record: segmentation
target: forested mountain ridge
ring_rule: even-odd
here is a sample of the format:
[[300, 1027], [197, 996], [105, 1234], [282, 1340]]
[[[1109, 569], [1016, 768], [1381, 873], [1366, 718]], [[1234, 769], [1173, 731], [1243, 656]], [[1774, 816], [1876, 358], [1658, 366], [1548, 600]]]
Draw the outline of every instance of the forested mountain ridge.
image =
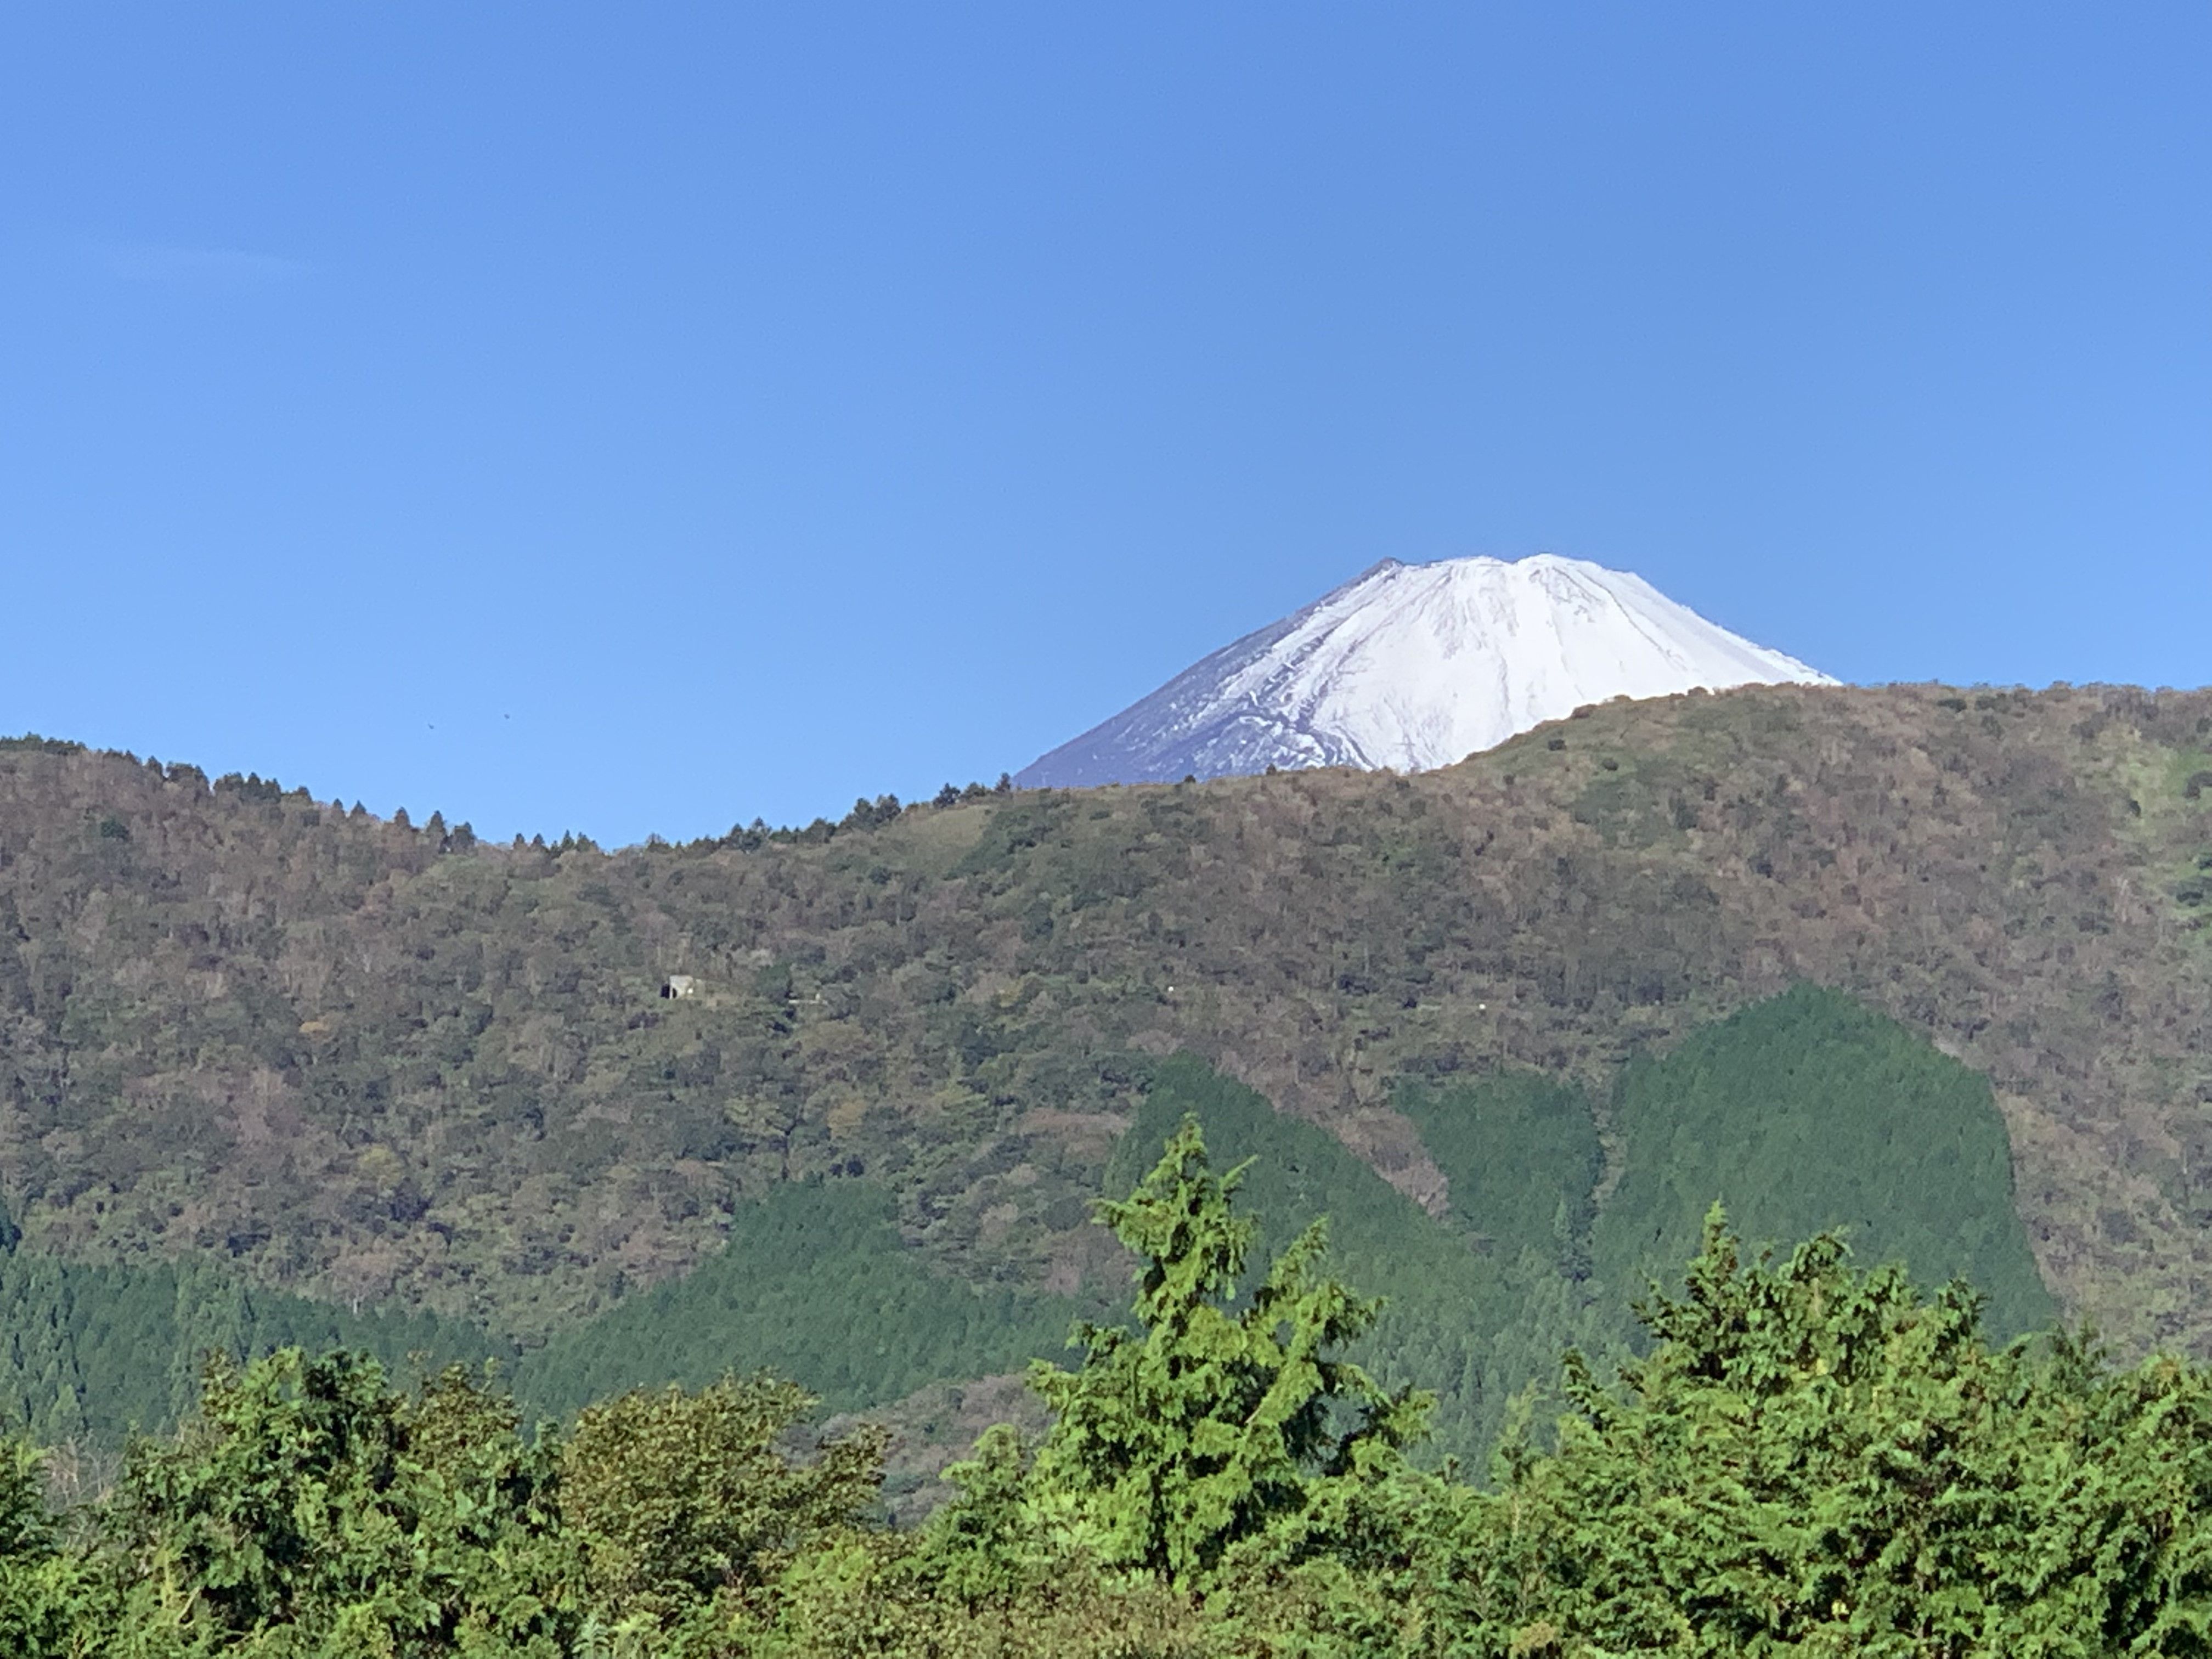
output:
[[[2211, 1346], [2212, 937], [2201, 926], [2212, 877], [2212, 696], [2095, 688], [2027, 693], [1764, 688], [1594, 708], [1445, 771], [1410, 776], [1322, 772], [858, 811], [842, 830], [623, 850], [483, 846], [463, 830], [380, 821], [269, 784], [26, 740], [0, 753], [0, 1180], [29, 1247], [89, 1261], [212, 1252], [264, 1281], [350, 1304], [400, 1298], [535, 1340], [704, 1257], [738, 1205], [789, 1176], [863, 1173], [896, 1194], [901, 1229], [930, 1259], [969, 1277], [1069, 1292], [1119, 1272], [1084, 1216], [1156, 1054], [1187, 1048], [1330, 1132], [1433, 1214], [1451, 1209], [1450, 1182], [1398, 1101], [1403, 1090], [1523, 1066], [1585, 1085], [1601, 1105], [1625, 1062], [1802, 979], [1838, 988], [1917, 1029], [1994, 1079], [2012, 1140], [2019, 1206], [2046, 1282], [2123, 1343]], [[661, 999], [668, 973], [696, 975], [701, 995]], [[1624, 1131], [1601, 1121], [1601, 1137], [1617, 1181]]]

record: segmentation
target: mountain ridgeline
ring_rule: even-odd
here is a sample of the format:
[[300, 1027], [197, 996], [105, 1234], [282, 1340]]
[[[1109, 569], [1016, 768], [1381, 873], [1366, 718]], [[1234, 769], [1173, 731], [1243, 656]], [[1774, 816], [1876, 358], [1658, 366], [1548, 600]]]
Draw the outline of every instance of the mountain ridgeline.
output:
[[[168, 1412], [199, 1345], [245, 1352], [286, 1340], [281, 1318], [210, 1324], [191, 1310], [224, 1297], [347, 1310], [373, 1349], [507, 1355], [525, 1404], [554, 1412], [624, 1384], [775, 1364], [841, 1406], [872, 1403], [1055, 1351], [1070, 1317], [1121, 1304], [1127, 1261], [1088, 1212], [1188, 1112], [1226, 1159], [1250, 1156], [1257, 1210], [1285, 1229], [1326, 1212], [1345, 1278], [1391, 1298], [1366, 1354], [1382, 1375], [1437, 1388], [1446, 1448], [1473, 1450], [1569, 1343], [1603, 1355], [1631, 1340], [1625, 1302], [1690, 1254], [1716, 1198], [1753, 1240], [1844, 1224], [1864, 1259], [1902, 1258], [1923, 1282], [1967, 1275], [2002, 1331], [2086, 1313], [2124, 1348], [2212, 1345], [2212, 697], [2096, 688], [2027, 693], [1774, 687], [1599, 707], [1437, 774], [1290, 773], [1205, 784], [1013, 793], [858, 816], [836, 834], [628, 848], [482, 845], [461, 828], [383, 821], [279, 786], [27, 739], [0, 748], [0, 1188], [13, 1219], [7, 1284], [71, 1280], [71, 1309], [0, 1355], [0, 1397], [22, 1421], [72, 1366], [81, 1433]], [[131, 1321], [152, 1387], [100, 1382]]]

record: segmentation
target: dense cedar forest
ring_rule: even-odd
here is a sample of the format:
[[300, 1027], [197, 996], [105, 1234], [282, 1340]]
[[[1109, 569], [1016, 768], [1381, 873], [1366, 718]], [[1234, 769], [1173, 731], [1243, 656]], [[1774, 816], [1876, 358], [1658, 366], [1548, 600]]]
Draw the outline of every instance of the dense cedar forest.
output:
[[1081, 1328], [1073, 1364], [1030, 1369], [1044, 1428], [993, 1427], [946, 1475], [953, 1497], [916, 1528], [884, 1524], [882, 1431], [803, 1432], [808, 1396], [767, 1374], [622, 1393], [528, 1433], [501, 1390], [458, 1366], [398, 1386], [367, 1355], [284, 1349], [242, 1368], [218, 1361], [175, 1433], [134, 1440], [114, 1480], [56, 1513], [50, 1462], [27, 1443], [0, 1445], [0, 1651], [32, 1659], [64, 1656], [718, 1659], [1532, 1659], [1535, 1656], [2194, 1656], [2212, 1641], [2212, 1370], [2171, 1358], [2122, 1368], [2063, 1331], [1993, 1348], [1962, 1280], [1928, 1294], [1896, 1266], [1864, 1271], [1832, 1232], [1782, 1255], [1747, 1252], [1716, 1206], [1680, 1288], [1642, 1301], [1643, 1351], [1607, 1376], [1568, 1353], [1554, 1421], [1539, 1425], [1532, 1395], [1495, 1443], [1485, 1486], [1418, 1462], [1433, 1402], [1420, 1389], [1389, 1386], [1346, 1357], [1379, 1310], [1336, 1274], [1322, 1223], [1269, 1248], [1249, 1201], [1267, 1161], [1221, 1171], [1195, 1119], [1185, 1119], [1133, 1188], [1100, 1212], [1137, 1269], [1126, 1316]]

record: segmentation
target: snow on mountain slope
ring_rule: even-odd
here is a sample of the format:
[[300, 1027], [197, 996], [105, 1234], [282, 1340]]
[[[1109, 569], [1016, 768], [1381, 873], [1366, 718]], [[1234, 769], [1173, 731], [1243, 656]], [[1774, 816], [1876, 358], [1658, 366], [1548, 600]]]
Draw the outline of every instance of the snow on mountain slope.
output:
[[1036, 761], [1015, 778], [1022, 787], [1076, 787], [1326, 766], [1418, 770], [1449, 764], [1587, 703], [1759, 683], [1836, 684], [1802, 662], [1741, 639], [1663, 596], [1640, 578], [1581, 561], [1543, 554], [1512, 562], [1481, 556], [1412, 566], [1388, 559], [1308, 607], [1217, 651], [1118, 715]]

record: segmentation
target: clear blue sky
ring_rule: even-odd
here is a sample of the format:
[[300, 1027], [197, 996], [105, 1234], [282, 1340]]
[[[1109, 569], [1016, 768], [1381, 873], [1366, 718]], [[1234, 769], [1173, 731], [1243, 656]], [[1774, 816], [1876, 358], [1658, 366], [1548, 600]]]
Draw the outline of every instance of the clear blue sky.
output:
[[477, 823], [624, 841], [842, 812], [855, 795], [995, 776], [1111, 713], [1206, 651], [1377, 560], [1554, 550], [1635, 570], [1719, 622], [1852, 679], [2212, 681], [2212, 6], [1011, 5], [72, 4], [12, 5], [0, 19], [0, 731], [37, 730]]

